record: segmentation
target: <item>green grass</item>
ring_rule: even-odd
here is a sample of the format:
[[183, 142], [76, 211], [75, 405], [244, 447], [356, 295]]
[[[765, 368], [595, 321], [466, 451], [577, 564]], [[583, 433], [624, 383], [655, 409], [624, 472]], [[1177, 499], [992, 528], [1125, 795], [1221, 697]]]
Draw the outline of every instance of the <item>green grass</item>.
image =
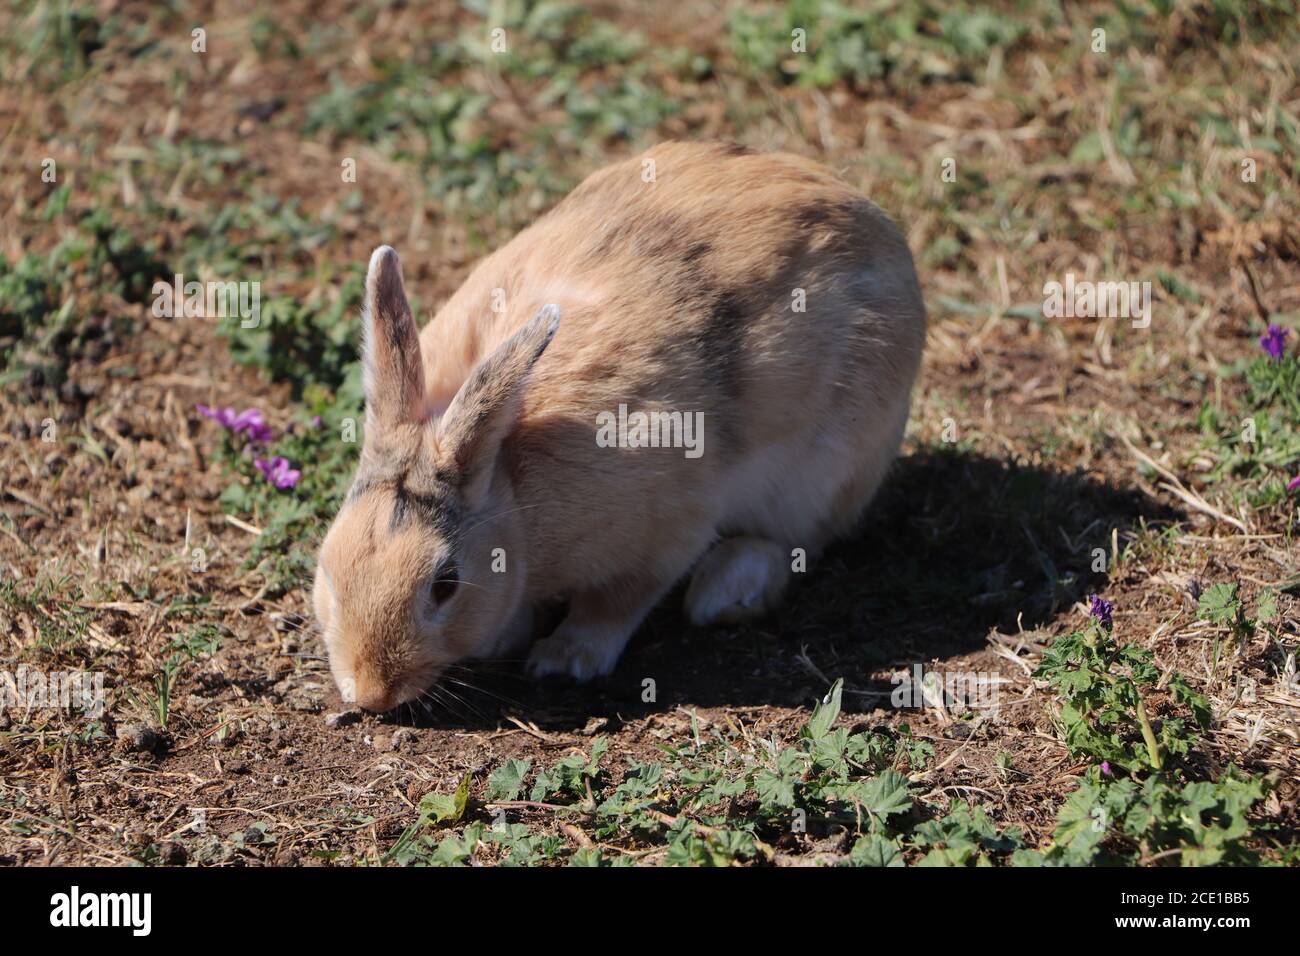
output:
[[21, 616], [30, 622], [35, 630], [35, 640], [24, 645], [23, 657], [46, 662], [62, 662], [89, 656], [85, 644], [91, 621], [91, 613], [78, 605], [84, 598], [82, 591], [70, 577], [58, 578], [43, 577], [33, 581], [18, 581], [0, 577], [0, 607], [9, 617]]
[[1090, 770], [1084, 783], [1072, 793], [1059, 812], [1050, 848], [1042, 852], [1020, 851], [1014, 862], [1024, 865], [1126, 865], [1153, 864], [1195, 866], [1226, 865], [1260, 865], [1260, 855], [1246, 842], [1253, 834], [1247, 812], [1268, 792], [1268, 781], [1246, 779], [1230, 766], [1216, 783], [1207, 781], [1177, 785], [1157, 775], [1140, 782], [1130, 778], [1115, 780], [1104, 777], [1099, 769]]
[[1201, 449], [1214, 463], [1199, 476], [1208, 485], [1226, 488], [1231, 496], [1254, 510], [1268, 510], [1284, 504], [1290, 497], [1286, 487], [1290, 480], [1300, 474], [1300, 357], [1292, 346], [1280, 359], [1262, 355], [1232, 374], [1230, 380], [1245, 386], [1237, 395], [1202, 405], [1197, 422], [1202, 435]]
[[[933, 752], [906, 734], [851, 733], [837, 723], [843, 686], [837, 681], [792, 742], [785, 743], [694, 724], [690, 741], [675, 745], [663, 744], [659, 761], [630, 761], [618, 776], [607, 764], [607, 740], [598, 737], [587, 753], [574, 753], [534, 772], [530, 761], [509, 761], [490, 774], [482, 803], [469, 799], [470, 777], [464, 777], [455, 795], [430, 794], [421, 801], [418, 817], [384, 858], [398, 864], [463, 865], [481, 843], [491, 847], [505, 866], [563, 861], [571, 865], [626, 865], [652, 853], [670, 865], [716, 866], [776, 859], [782, 834], [851, 831], [856, 835], [842, 862], [863, 865], [901, 864], [905, 850], [930, 863], [972, 863], [1016, 849], [1021, 843], [1016, 832], [998, 833], [982, 810], [957, 802], [938, 814], [919, 804], [904, 771], [918, 770]], [[634, 847], [629, 853], [590, 846], [573, 850], [563, 840], [508, 820], [513, 807], [525, 804], [550, 810], [562, 820], [582, 821], [601, 847], [616, 841]], [[463, 824], [459, 833], [438, 832], [446, 824]]]
[[[531, 204], [552, 202], [577, 183], [557, 157], [577, 155], [587, 143], [642, 139], [683, 105], [660, 92], [657, 77], [664, 69], [691, 74], [705, 67], [684, 51], [651, 49], [642, 37], [591, 15], [579, 4], [514, 0], [503, 4], [468, 3], [469, 9], [485, 19], [454, 37], [421, 37], [413, 56], [375, 57], [377, 78], [353, 83], [335, 74], [328, 91], [309, 104], [304, 133], [312, 138], [324, 133], [349, 140], [378, 144], [393, 158], [417, 166], [433, 199], [454, 209], [491, 210], [520, 225], [529, 212], [510, 201], [519, 196]], [[523, 127], [498, 125], [488, 114], [501, 93], [487, 89], [483, 77], [498, 77], [494, 82], [527, 87], [535, 109], [548, 114]], [[504, 30], [504, 49], [495, 46], [489, 28]]]
[[[140, 238], [132, 228], [115, 220], [106, 208], [76, 216], [72, 228], [48, 254], [26, 253], [12, 262], [0, 255], [0, 384], [26, 381], [37, 389], [56, 388], [65, 381], [70, 363], [94, 351], [98, 342], [105, 348], [116, 337], [127, 335], [136, 323], [117, 303], [141, 304], [149, 300], [153, 282], [166, 273], [153, 240]], [[69, 192], [65, 186], [48, 194], [41, 219], [64, 218]]]
[[[464, 865], [481, 853], [504, 865], [619, 866], [646, 859], [671, 865], [715, 866], [778, 861], [783, 835], [799, 833], [829, 844], [822, 862], [850, 866], [1016, 866], [1163, 863], [1199, 865], [1260, 863], [1248, 811], [1269, 792], [1269, 781], [1249, 778], [1230, 766], [1214, 780], [1191, 781], [1169, 766], [1154, 772], [1121, 736], [1133, 729], [1131, 677], [1115, 675], [1114, 661], [1091, 657], [1101, 668], [1068, 667], [1064, 706], [1078, 714], [1097, 712], [1115, 728], [1115, 739], [1098, 748], [1096, 733], [1080, 735], [1067, 726], [1063, 738], [1075, 756], [1115, 758], [1092, 766], [1060, 809], [1051, 839], [1042, 850], [1027, 847], [1018, 828], [999, 828], [981, 807], [956, 798], [940, 806], [923, 801], [915, 779], [927, 760], [905, 734], [855, 733], [837, 725], [843, 684], [837, 680], [792, 741], [783, 742], [694, 724], [690, 741], [662, 746], [659, 761], [628, 761], [620, 775], [606, 765], [606, 740], [597, 738], [588, 752], [573, 754], [535, 772], [530, 761], [510, 760], [491, 773], [478, 801], [471, 796], [471, 776], [466, 774], [453, 794], [430, 793], [421, 800], [415, 819], [382, 860], [402, 865]], [[575, 849], [552, 833], [509, 820], [524, 806], [582, 826], [593, 842]], [[1160, 722], [1163, 753], [1189, 756], [1198, 738], [1178, 719]], [[1103, 637], [1096, 625], [1058, 642], [1041, 673], [1061, 677], [1082, 636]], [[1208, 720], [1208, 706], [1175, 675], [1166, 675], [1174, 694]], [[1149, 661], [1140, 655], [1135, 669], [1154, 681]], [[1094, 686], [1106, 687], [1100, 701], [1089, 690]]]
[[166, 731], [170, 720], [173, 690], [184, 669], [189, 665], [209, 657], [217, 651], [223, 631], [221, 626], [211, 623], [199, 623], [191, 625], [171, 639], [166, 648], [168, 652], [147, 688], [132, 695], [135, 704], [148, 714], [154, 726]]
[[54, 85], [80, 78], [89, 67], [92, 56], [103, 47], [105, 41], [114, 31], [118, 22], [116, 17], [100, 21], [93, 4], [72, 2], [68, 0], [47, 0], [29, 5], [13, 0], [8, 0], [11, 15], [27, 10], [20, 29], [15, 29], [0, 45], [0, 66], [13, 59], [21, 59], [25, 65], [22, 74], [27, 80], [41, 80]]
[[847, 82], [864, 91], [872, 81], [887, 78], [898, 83], [944, 80], [973, 81], [995, 49], [1006, 53], [1040, 21], [1043, 10], [1000, 12], [963, 4], [915, 3], [878, 3], [865, 6], [829, 0], [792, 0], [784, 4], [756, 4], [735, 7], [728, 22], [730, 38], [737, 60], [756, 77], [824, 88]]

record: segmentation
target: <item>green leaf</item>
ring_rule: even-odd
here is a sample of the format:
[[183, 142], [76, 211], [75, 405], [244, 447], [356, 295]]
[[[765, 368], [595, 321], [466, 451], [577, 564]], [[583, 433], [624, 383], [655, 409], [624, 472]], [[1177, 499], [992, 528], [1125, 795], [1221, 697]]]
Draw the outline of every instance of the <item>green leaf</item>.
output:
[[1277, 601], [1277, 592], [1271, 589], [1266, 589], [1260, 592], [1257, 601], [1256, 618], [1259, 623], [1273, 623], [1279, 620]]
[[531, 767], [531, 760], [510, 759], [489, 776], [486, 794], [488, 800], [501, 801], [515, 801], [524, 788], [524, 780]]
[[429, 823], [436, 824], [448, 821], [456, 821], [462, 818], [467, 802], [471, 774], [465, 774], [455, 792], [451, 794], [428, 793], [420, 800], [418, 811], [422, 820]]
[[873, 815], [885, 819], [892, 815], [904, 813], [910, 810], [912, 805], [908, 779], [902, 774], [892, 769], [886, 769], [876, 776], [844, 788], [841, 792], [855, 799], [862, 807]]
[[726, 830], [705, 833], [697, 830], [693, 824], [689, 824], [680, 832], [669, 846], [666, 863], [671, 866], [730, 866], [734, 861], [751, 857], [756, 853], [757, 849], [753, 836], [742, 831]]
[[887, 737], [877, 734], [857, 733], [846, 738], [845, 752], [848, 759], [857, 766], [877, 771], [883, 769], [891, 762], [895, 749], [895, 743]]
[[599, 849], [595, 847], [582, 847], [573, 853], [568, 862], [570, 867], [600, 867], [604, 864]]
[[762, 805], [766, 808], [776, 807], [789, 808], [794, 805], [794, 782], [790, 780], [777, 775], [768, 770], [764, 769], [758, 771], [754, 777], [754, 788]]
[[1069, 850], [1077, 863], [1090, 862], [1096, 848], [1106, 836], [1108, 820], [1108, 809], [1104, 804], [1099, 785], [1083, 784], [1071, 794], [1059, 812], [1054, 837], [1055, 845]]
[[1040, 867], [1045, 865], [1046, 861], [1045, 854], [1041, 851], [1029, 849], [1018, 849], [1011, 854], [1009, 861], [1010, 865], [1016, 867]]
[[1233, 623], [1241, 609], [1241, 604], [1237, 597], [1237, 585], [1233, 583], [1218, 583], [1205, 590], [1200, 596], [1198, 604], [1198, 617], [1216, 623]]
[[849, 737], [847, 730], [843, 728], [839, 728], [818, 739], [812, 741], [811, 755], [816, 766], [837, 770], [842, 770], [844, 763], [844, 757]]
[[552, 769], [539, 771], [530, 792], [530, 799], [540, 801], [552, 794], [566, 792], [579, 797], [586, 796], [586, 780], [595, 780], [601, 773], [599, 765], [608, 748], [608, 739], [603, 735], [594, 740], [589, 758], [579, 753], [562, 758]]
[[849, 856], [849, 863], [854, 866], [871, 867], [900, 867], [905, 865], [901, 851], [896, 843], [878, 834], [866, 834], [856, 842]]
[[1076, 164], [1082, 163], [1091, 165], [1101, 162], [1104, 158], [1101, 136], [1096, 130], [1090, 130], [1077, 140], [1071, 150], [1068, 158], [1071, 163]]
[[828, 693], [814, 709], [813, 714], [800, 736], [816, 741], [820, 739], [827, 734], [840, 712], [843, 683], [843, 679], [837, 679], [831, 687]]
[[921, 867], [966, 867], [978, 853], [978, 849], [973, 845], [964, 845], [957, 847], [939, 847], [932, 849], [916, 864]]
[[428, 859], [429, 865], [440, 866], [464, 866], [472, 855], [483, 835], [483, 828], [481, 824], [473, 824], [466, 828], [462, 835], [450, 835], [440, 842]]

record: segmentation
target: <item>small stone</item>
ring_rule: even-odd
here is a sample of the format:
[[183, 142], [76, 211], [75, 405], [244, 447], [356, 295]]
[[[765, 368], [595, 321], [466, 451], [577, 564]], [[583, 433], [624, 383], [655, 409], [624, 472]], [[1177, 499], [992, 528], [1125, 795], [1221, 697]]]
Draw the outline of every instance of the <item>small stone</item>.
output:
[[287, 785], [287, 778], [280, 774], [273, 775], [273, 785], [279, 787]]
[[118, 726], [116, 732], [117, 739], [125, 744], [128, 749], [141, 752], [149, 752], [154, 750], [158, 742], [157, 734], [149, 727], [138, 724], [125, 724]]
[[333, 729], [350, 725], [359, 721], [361, 717], [361, 711], [354, 709], [349, 711], [327, 714], [325, 718], [325, 725], [329, 728]]
[[608, 725], [608, 718], [602, 717], [590, 717], [585, 725], [579, 732], [587, 737], [593, 735]]
[[188, 854], [185, 848], [181, 843], [174, 841], [167, 841], [161, 848], [160, 855], [164, 864], [172, 866], [182, 866], [187, 862]]

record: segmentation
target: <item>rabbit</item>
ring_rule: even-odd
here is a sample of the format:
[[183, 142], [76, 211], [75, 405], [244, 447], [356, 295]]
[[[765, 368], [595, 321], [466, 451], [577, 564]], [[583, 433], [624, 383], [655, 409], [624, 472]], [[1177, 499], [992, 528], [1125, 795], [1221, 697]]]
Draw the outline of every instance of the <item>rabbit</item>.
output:
[[[419, 698], [458, 660], [522, 654], [538, 603], [567, 596], [569, 610], [557, 630], [531, 644], [526, 665], [532, 676], [567, 675], [580, 681], [608, 674], [648, 611], [686, 575], [685, 614], [693, 626], [746, 620], [772, 609], [802, 564], [856, 524], [900, 448], [925, 337], [926, 314], [908, 244], [888, 216], [821, 165], [791, 154], [764, 154], [733, 144], [668, 142], [593, 174], [550, 211], [482, 262], [418, 334], [395, 251], [380, 245], [369, 261], [363, 306], [364, 439], [355, 479], [320, 549], [312, 599], [343, 699], [376, 713]], [[669, 440], [655, 442], [629, 424], [657, 412]], [[689, 423], [700, 426], [682, 448]]]

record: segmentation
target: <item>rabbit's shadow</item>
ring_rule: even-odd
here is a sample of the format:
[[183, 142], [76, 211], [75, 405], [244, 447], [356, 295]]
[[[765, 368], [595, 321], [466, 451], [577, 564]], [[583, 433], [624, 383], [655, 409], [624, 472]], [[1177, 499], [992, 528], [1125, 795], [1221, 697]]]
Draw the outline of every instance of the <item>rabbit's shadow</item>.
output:
[[582, 728], [593, 716], [616, 722], [682, 706], [804, 706], [826, 690], [826, 678], [843, 677], [849, 686], [873, 686], [872, 672], [966, 654], [985, 647], [989, 628], [1030, 630], [1048, 622], [1090, 592], [1103, 591], [1113, 546], [1112, 530], [1152, 527], [1183, 517], [1132, 488], [1117, 488], [1078, 474], [952, 450], [924, 451], [899, 460], [857, 533], [833, 546], [796, 579], [782, 607], [763, 619], [738, 627], [692, 628], [681, 611], [681, 585], [647, 619], [610, 677], [584, 686], [559, 678], [531, 681], [517, 664], [485, 664], [453, 687], [459, 699], [443, 710], [418, 716], [419, 726], [497, 726], [509, 714], [554, 730]]

